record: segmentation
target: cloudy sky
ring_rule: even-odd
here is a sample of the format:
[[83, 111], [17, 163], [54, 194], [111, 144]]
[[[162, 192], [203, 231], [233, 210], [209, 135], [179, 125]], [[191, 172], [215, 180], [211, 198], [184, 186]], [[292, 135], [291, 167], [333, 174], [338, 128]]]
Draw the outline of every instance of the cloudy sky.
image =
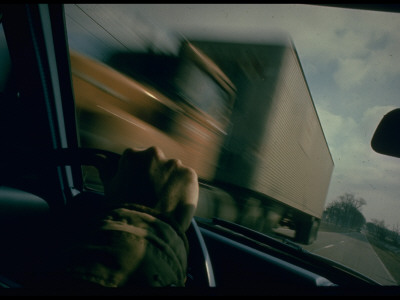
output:
[[[113, 21], [125, 19], [130, 14], [141, 20], [140, 25], [137, 21], [131, 26], [144, 26], [140, 31], [154, 38], [162, 40], [164, 35], [157, 35], [155, 28], [169, 28], [171, 32], [178, 32], [189, 38], [219, 38], [243, 40], [261, 41], [271, 32], [279, 31], [289, 33], [297, 50], [335, 165], [332, 179], [327, 199], [328, 203], [344, 193], [352, 193], [365, 199], [367, 204], [362, 211], [369, 222], [373, 218], [384, 221], [391, 228], [400, 224], [400, 159], [377, 154], [370, 148], [370, 140], [377, 125], [383, 115], [391, 110], [400, 106], [400, 14], [305, 5], [225, 4], [212, 5], [200, 4], [136, 4], [129, 7], [124, 6], [122, 12], [115, 12]], [[69, 22], [71, 30], [76, 26], [77, 14], [72, 15], [73, 7], [67, 7], [66, 14], [70, 14]], [[130, 34], [132, 38], [146, 39], [145, 35], [139, 36], [128, 27], [118, 26], [120, 30]]]

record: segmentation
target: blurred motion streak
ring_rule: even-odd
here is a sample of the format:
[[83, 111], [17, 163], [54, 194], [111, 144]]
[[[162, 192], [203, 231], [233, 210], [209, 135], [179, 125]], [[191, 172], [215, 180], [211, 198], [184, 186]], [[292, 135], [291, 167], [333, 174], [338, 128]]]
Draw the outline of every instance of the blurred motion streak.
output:
[[[167, 157], [179, 158], [185, 164], [195, 169], [200, 177], [209, 180], [213, 180], [219, 155], [229, 123], [229, 119], [235, 95], [235, 87], [216, 65], [187, 42], [183, 42], [180, 56], [174, 59], [176, 65], [175, 74], [171, 74], [172, 84], [165, 93], [161, 89], [126, 75], [109, 66], [70, 49], [71, 66], [77, 115], [77, 122], [80, 138], [80, 146], [98, 148], [120, 153], [127, 147], [141, 149], [156, 145], [162, 148]], [[205, 99], [202, 95], [191, 95], [194, 86], [201, 86], [201, 91], [212, 90], [214, 93], [208, 101], [212, 106], [200, 106], [199, 102]], [[95, 184], [96, 179], [92, 178], [85, 182]]]

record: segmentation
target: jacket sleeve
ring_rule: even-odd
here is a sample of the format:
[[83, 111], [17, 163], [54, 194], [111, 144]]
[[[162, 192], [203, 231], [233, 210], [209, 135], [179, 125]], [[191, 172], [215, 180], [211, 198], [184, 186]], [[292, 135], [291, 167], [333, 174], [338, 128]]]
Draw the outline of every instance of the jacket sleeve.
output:
[[184, 286], [186, 278], [188, 244], [184, 232], [180, 232], [178, 228], [171, 219], [146, 207], [132, 204], [128, 204], [121, 207], [109, 209], [91, 225], [91, 229], [75, 243], [66, 249], [65, 271], [68, 278], [79, 281], [83, 281], [107, 287], [119, 287], [142, 286], [148, 287], [177, 286]]

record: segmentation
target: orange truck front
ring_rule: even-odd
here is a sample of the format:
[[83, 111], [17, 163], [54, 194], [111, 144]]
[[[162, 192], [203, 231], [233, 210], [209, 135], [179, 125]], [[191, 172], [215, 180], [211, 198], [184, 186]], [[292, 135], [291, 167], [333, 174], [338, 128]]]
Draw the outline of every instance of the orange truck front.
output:
[[[121, 153], [127, 147], [143, 149], [152, 146], [159, 146], [165, 153], [167, 157], [180, 159], [183, 163], [195, 169], [200, 177], [207, 180], [213, 179], [220, 152], [227, 130], [229, 115], [215, 119], [215, 113], [206, 112], [200, 108], [189, 98], [172, 98], [153, 86], [136, 80], [101, 62], [74, 51], [70, 50], [72, 76], [78, 127], [81, 147], [99, 148], [117, 153]], [[204, 78], [198, 80], [209, 81], [224, 92], [227, 97], [221, 100], [222, 107], [226, 106], [223, 113], [229, 113], [234, 95], [234, 90], [230, 82], [215, 65], [193, 49], [188, 44], [184, 44], [180, 59], [185, 73], [176, 76], [185, 79], [178, 82], [182, 91], [189, 89], [187, 85], [194, 80], [190, 74], [195, 73], [201, 73]], [[93, 188], [100, 187], [98, 180], [94, 178], [93, 173], [88, 167], [85, 171], [86, 184]], [[199, 69], [194, 72], [191, 68]]]

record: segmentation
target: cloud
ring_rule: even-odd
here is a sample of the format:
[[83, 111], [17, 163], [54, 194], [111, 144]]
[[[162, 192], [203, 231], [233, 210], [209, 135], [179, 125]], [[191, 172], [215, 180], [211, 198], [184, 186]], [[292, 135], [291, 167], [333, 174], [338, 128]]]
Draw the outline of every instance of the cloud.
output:
[[357, 122], [351, 117], [345, 117], [331, 112], [321, 107], [318, 109], [318, 113], [321, 123], [323, 129], [329, 145], [334, 147], [337, 145], [339, 149], [343, 143], [350, 142], [352, 138], [352, 134], [358, 126]]
[[391, 225], [396, 224], [397, 220], [390, 211], [396, 207], [400, 206], [398, 199], [400, 180], [400, 159], [383, 155], [374, 152], [370, 146], [370, 140], [377, 126], [383, 115], [395, 108], [394, 106], [374, 106], [364, 111], [361, 119], [357, 122], [352, 118], [336, 114], [321, 108], [318, 110], [321, 122], [323, 128], [330, 148], [333, 155], [335, 166], [329, 191], [327, 198], [327, 203], [334, 200], [339, 196], [347, 192], [363, 198], [368, 202], [363, 211], [364, 215], [369, 219], [373, 218], [384, 219], [387, 224]]
[[316, 68], [333, 73], [333, 77], [338, 87], [346, 91], [352, 88], [358, 88], [363, 84], [370, 86], [381, 84], [395, 77], [400, 75], [400, 65], [396, 62], [400, 61], [400, 21], [391, 14], [376, 12], [361, 11], [362, 15], [355, 10], [343, 10], [335, 8], [321, 10], [315, 6], [311, 11], [304, 9], [304, 19], [299, 15], [293, 17], [293, 22], [300, 24], [287, 26], [295, 42], [300, 58], [310, 66], [303, 66], [311, 69], [315, 75]]
[[337, 84], [341, 89], [345, 90], [349, 90], [350, 88], [359, 87], [362, 83], [363, 79], [365, 78], [368, 73], [369, 67], [370, 65], [365, 62], [365, 60], [354, 58], [339, 58], [338, 63], [338, 70], [334, 74], [334, 78]]
[[[391, 162], [384, 162], [379, 159], [375, 165], [365, 164], [376, 158], [376, 153], [371, 149], [370, 142], [377, 126], [383, 115], [395, 108], [394, 106], [375, 106], [364, 111], [363, 116], [358, 123], [354, 118], [336, 114], [322, 108], [318, 109], [318, 114], [330, 149], [333, 155], [335, 166], [340, 172], [353, 174], [355, 172], [360, 173], [365, 168], [372, 167], [376, 170], [381, 169], [386, 169], [391, 166]], [[367, 176], [368, 172], [356, 177]]]

